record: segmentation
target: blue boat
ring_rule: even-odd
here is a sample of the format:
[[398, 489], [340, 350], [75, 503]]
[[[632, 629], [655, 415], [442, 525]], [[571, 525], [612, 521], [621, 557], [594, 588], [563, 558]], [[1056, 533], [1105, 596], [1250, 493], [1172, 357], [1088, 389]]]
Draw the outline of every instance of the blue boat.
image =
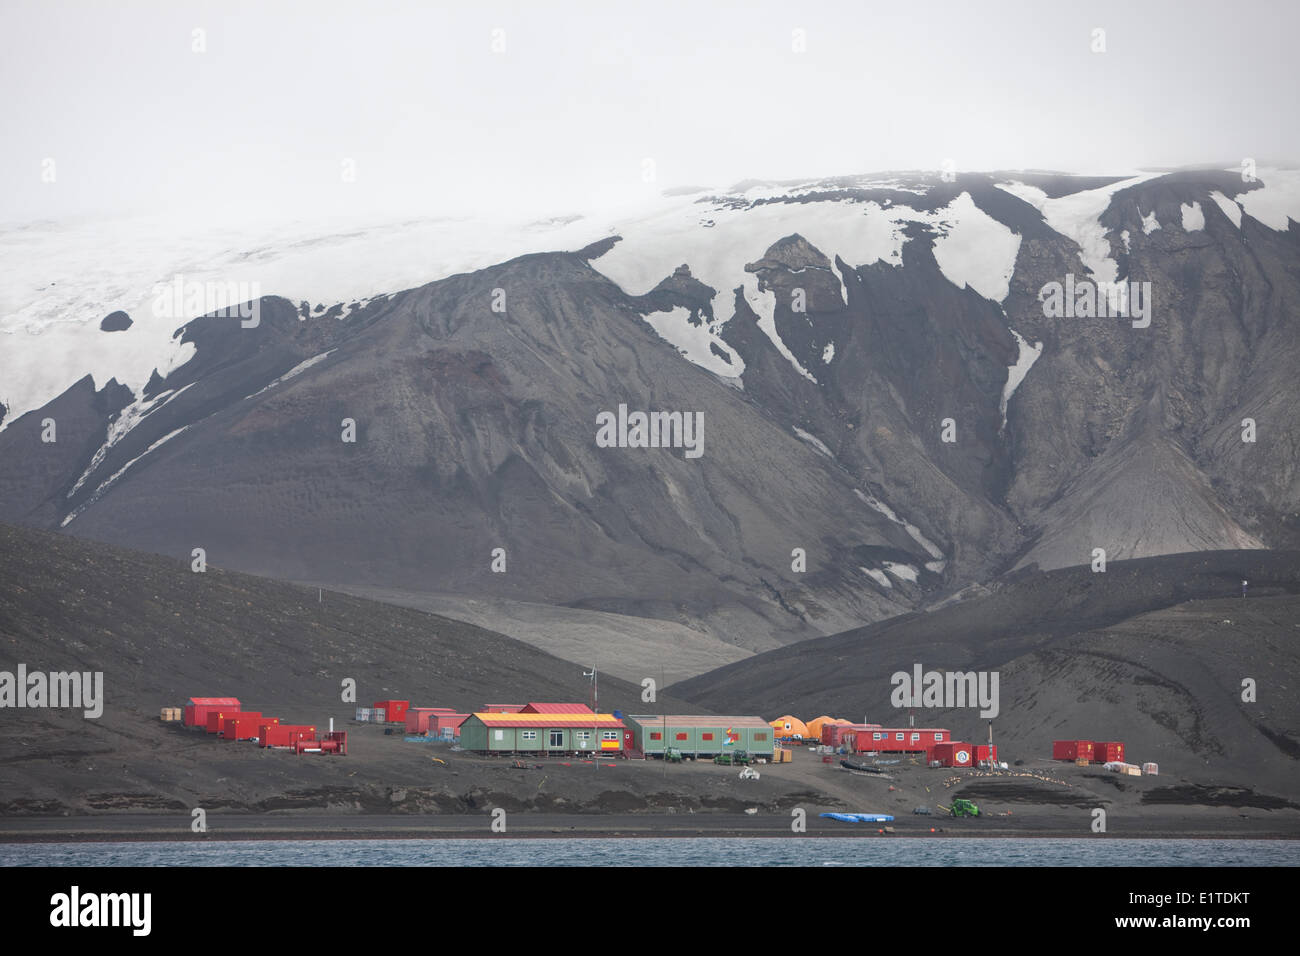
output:
[[895, 818], [891, 815], [868, 813], [834, 813], [826, 812], [819, 815], [844, 822], [861, 823], [882, 823], [893, 822]]

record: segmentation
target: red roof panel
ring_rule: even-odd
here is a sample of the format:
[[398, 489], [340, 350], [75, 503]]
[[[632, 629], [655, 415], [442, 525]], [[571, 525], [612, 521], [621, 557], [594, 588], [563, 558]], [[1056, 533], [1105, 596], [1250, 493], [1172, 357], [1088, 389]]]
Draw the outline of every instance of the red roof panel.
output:
[[551, 714], [589, 714], [594, 712], [585, 705], [577, 703], [563, 703], [531, 702], [523, 707], [520, 713]]
[[516, 713], [502, 714], [481, 712], [470, 715], [478, 719], [488, 727], [519, 727], [555, 729], [572, 728], [620, 728], [624, 726], [623, 722], [609, 714], [534, 714]]

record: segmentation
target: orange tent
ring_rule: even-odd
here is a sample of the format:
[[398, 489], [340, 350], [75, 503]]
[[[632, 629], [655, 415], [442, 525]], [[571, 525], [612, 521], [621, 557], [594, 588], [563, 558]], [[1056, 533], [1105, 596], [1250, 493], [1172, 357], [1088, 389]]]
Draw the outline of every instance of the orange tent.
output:
[[806, 723], [806, 732], [805, 736], [821, 743], [823, 727], [829, 724], [846, 724], [850, 722], [840, 718], [832, 718], [828, 716], [822, 715]]
[[784, 715], [769, 723], [774, 728], [776, 739], [800, 738], [805, 740], [809, 735], [808, 727], [800, 720], [790, 715]]

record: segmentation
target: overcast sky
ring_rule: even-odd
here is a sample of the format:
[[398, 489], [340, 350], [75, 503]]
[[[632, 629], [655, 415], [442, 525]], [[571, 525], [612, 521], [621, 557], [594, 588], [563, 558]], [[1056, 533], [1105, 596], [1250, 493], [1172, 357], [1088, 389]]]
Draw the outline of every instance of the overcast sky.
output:
[[[896, 169], [939, 169], [949, 157], [958, 169], [1052, 168], [1095, 173], [1224, 160], [1300, 158], [1295, 37], [1300, 15], [1294, 2], [889, 3], [864, 0], [829, 2], [418, 2], [79, 2], [4, 0], [0, 10], [0, 221], [166, 212], [224, 219], [322, 216], [584, 210], [678, 185], [725, 186], [745, 178], [794, 178]], [[1095, 28], [1104, 29], [1105, 52], [1093, 53]], [[196, 28], [204, 31], [205, 52], [194, 52]]]

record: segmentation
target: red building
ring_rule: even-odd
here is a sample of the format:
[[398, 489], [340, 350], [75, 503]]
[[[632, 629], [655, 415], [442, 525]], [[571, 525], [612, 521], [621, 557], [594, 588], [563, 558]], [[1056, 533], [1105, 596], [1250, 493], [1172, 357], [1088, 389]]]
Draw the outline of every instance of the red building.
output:
[[1053, 760], [1073, 761], [1081, 759], [1094, 761], [1094, 745], [1092, 741], [1082, 740], [1055, 740], [1053, 744]]
[[452, 713], [452, 708], [412, 707], [406, 711], [405, 724], [406, 733], [413, 735], [431, 733], [430, 725], [435, 715], [442, 713]]
[[943, 767], [968, 767], [973, 765], [973, 747], [969, 743], [946, 741], [934, 744], [930, 754], [930, 759], [939, 761]]
[[972, 755], [974, 764], [977, 765], [984, 761], [995, 762], [998, 760], [997, 753], [997, 745], [977, 744], [972, 747]]
[[520, 713], [526, 705], [512, 704], [486, 704], [483, 712], [492, 713]]
[[577, 713], [588, 714], [594, 713], [587, 705], [576, 703], [548, 703], [530, 702], [522, 707], [518, 712], [522, 713], [543, 714], [573, 714]]
[[434, 714], [434, 719], [430, 721], [429, 734], [437, 736], [446, 736], [449, 729], [451, 736], [458, 737], [461, 725], [471, 715], [467, 714], [449, 712]]
[[1114, 741], [1093, 741], [1093, 762], [1104, 763], [1114, 761], [1125, 762], [1125, 743]]
[[391, 723], [405, 723], [406, 714], [410, 704], [410, 700], [383, 700], [374, 702], [373, 709], [381, 709], [385, 711], [385, 721]]
[[195, 726], [206, 728], [209, 714], [215, 711], [224, 710], [228, 712], [238, 711], [241, 707], [240, 701], [236, 698], [230, 697], [192, 697], [184, 707], [183, 722], [184, 726]]
[[859, 731], [855, 735], [856, 752], [889, 752], [922, 753], [930, 751], [936, 744], [951, 742], [951, 734], [947, 729], [935, 728], [881, 728]]
[[[864, 749], [857, 747], [857, 736], [863, 731], [881, 730], [881, 724], [827, 724], [822, 727], [821, 743], [837, 748], [843, 745], [851, 749]], [[870, 733], [866, 739], [870, 741]]]
[[222, 725], [221, 738], [228, 740], [237, 740], [256, 739], [260, 737], [260, 727], [270, 724], [278, 724], [278, 718], [271, 718], [258, 714], [237, 713], [225, 718]]
[[227, 718], [235, 716], [249, 716], [256, 717], [261, 716], [260, 712], [244, 712], [237, 707], [209, 711], [206, 718], [205, 729], [209, 734], [221, 734], [224, 722]]

